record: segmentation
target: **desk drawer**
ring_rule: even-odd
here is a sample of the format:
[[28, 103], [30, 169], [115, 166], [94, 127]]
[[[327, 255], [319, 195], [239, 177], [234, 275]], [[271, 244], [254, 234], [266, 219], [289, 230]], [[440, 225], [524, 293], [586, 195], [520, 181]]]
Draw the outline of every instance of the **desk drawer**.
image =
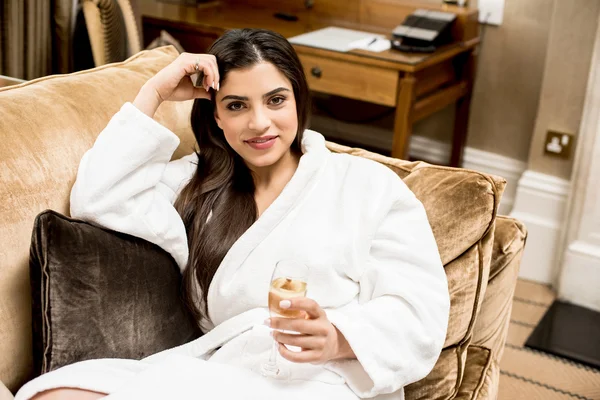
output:
[[308, 82], [310, 89], [316, 91], [388, 106], [395, 106], [398, 81], [398, 71], [378, 67], [347, 62], [309, 55], [299, 54]]

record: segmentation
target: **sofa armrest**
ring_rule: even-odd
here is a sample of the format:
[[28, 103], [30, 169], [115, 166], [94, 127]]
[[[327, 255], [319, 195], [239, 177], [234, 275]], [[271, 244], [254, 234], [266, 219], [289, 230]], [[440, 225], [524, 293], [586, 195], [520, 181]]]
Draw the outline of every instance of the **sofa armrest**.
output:
[[527, 233], [525, 226], [518, 220], [498, 215], [496, 222], [489, 279], [482, 306], [473, 331], [473, 338], [468, 350], [464, 376], [456, 399], [492, 400], [497, 398], [499, 385], [500, 363], [507, 335], [513, 300], [521, 259], [525, 244]]
[[481, 309], [474, 328], [472, 344], [488, 348], [492, 351], [492, 355], [497, 361], [501, 358], [507, 333], [512, 307], [512, 301], [520, 266], [521, 257], [524, 249], [527, 232], [525, 226], [518, 220], [503, 216], [497, 216], [488, 283]]
[[469, 345], [467, 353], [467, 360], [461, 384], [457, 394], [454, 400], [497, 400], [498, 388], [499, 366], [493, 359], [490, 349], [484, 347], [473, 345]]

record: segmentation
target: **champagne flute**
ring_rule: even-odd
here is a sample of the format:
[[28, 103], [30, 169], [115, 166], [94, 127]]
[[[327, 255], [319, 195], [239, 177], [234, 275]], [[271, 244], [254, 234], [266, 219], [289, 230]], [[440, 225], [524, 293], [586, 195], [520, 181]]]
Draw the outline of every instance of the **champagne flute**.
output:
[[[292, 260], [282, 260], [277, 263], [272, 276], [270, 288], [268, 296], [268, 304], [271, 317], [296, 318], [303, 318], [305, 313], [301, 310], [296, 310], [284, 309], [280, 307], [281, 300], [287, 300], [298, 297], [302, 297], [306, 295], [307, 289], [308, 267], [302, 263]], [[268, 361], [262, 364], [261, 369], [263, 376], [274, 378], [280, 378], [283, 374], [281, 369], [277, 362], [278, 344], [274, 339], [269, 359]]]

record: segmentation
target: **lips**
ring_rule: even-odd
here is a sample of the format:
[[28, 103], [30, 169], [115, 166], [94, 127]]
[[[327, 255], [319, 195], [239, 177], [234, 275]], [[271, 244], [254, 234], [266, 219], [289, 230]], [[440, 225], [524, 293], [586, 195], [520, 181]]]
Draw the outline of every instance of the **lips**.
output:
[[263, 136], [259, 137], [256, 137], [243, 141], [255, 150], [267, 150], [271, 148], [275, 143], [278, 136]]
[[246, 140], [245, 141], [249, 143], [265, 143], [278, 137], [276, 136], [270, 135], [272, 136], [266, 136], [256, 137]]

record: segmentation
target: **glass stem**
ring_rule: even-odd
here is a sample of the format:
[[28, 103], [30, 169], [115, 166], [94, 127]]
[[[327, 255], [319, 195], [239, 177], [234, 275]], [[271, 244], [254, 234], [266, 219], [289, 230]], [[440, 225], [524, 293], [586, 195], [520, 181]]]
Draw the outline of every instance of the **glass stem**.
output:
[[263, 376], [274, 378], [278, 378], [280, 374], [280, 370], [277, 364], [277, 358], [278, 344], [273, 337], [273, 342], [270, 353], [268, 361], [265, 361], [261, 366], [261, 372]]
[[274, 367], [276, 367], [276, 360], [278, 349], [278, 343], [274, 338], [270, 356], [269, 359], [269, 364]]

